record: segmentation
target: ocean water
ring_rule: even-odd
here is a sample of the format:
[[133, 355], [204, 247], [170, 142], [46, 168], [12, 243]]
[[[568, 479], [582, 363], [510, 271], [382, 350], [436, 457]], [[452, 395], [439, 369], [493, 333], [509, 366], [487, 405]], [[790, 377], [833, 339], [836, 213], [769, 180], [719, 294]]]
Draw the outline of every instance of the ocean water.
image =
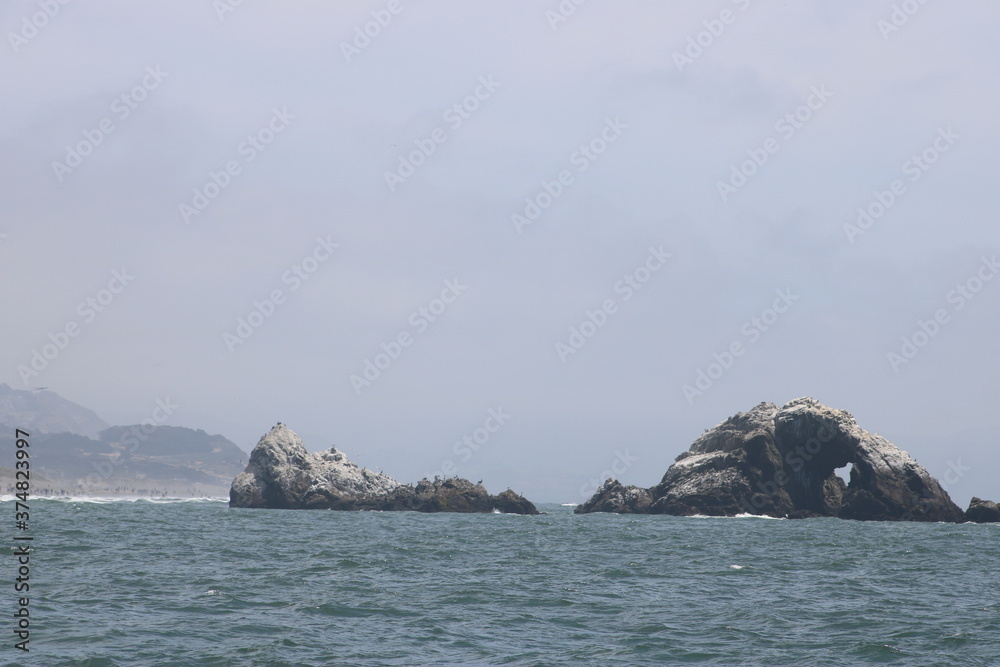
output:
[[[681, 518], [662, 516], [572, 515], [572, 508], [545, 504], [542, 516], [235, 510], [220, 501], [154, 502], [36, 500], [32, 501], [31, 612], [30, 654], [13, 649], [14, 557], [8, 561], [2, 604], [8, 611], [0, 654], [4, 665], [74, 666], [293, 665], [612, 665], [708, 664], [731, 665], [1000, 665], [1000, 525], [866, 523], [827, 519], [793, 521], [755, 518]], [[13, 502], [0, 502], [13, 527]]]

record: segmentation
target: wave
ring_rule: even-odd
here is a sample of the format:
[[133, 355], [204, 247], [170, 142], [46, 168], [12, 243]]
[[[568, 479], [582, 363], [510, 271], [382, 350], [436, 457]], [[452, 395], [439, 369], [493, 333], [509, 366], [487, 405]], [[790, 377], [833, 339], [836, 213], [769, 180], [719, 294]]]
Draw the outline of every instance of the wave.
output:
[[690, 515], [684, 518], [713, 519], [728, 519], [737, 518], [744, 519], [748, 518], [753, 519], [786, 520], [786, 517], [775, 517], [764, 515], [757, 515], [746, 513], [742, 513], [731, 517], [729, 516], [703, 515], [698, 514], [694, 515]]
[[[196, 503], [228, 503], [229, 499], [220, 497], [190, 497], [186, 498], [174, 497], [157, 497], [153, 498], [147, 497], [105, 496], [64, 496], [30, 496], [29, 501], [37, 501], [41, 500], [70, 503], [106, 504], [130, 502], [147, 502], [153, 504]], [[12, 495], [0, 495], [0, 502], [12, 502], [18, 499]]]

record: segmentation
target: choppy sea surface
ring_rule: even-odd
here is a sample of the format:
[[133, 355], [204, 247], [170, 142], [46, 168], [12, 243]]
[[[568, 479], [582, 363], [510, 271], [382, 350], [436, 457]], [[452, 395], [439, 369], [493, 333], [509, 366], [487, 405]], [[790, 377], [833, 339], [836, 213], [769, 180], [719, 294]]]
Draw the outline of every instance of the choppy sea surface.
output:
[[[853, 522], [833, 519], [692, 518], [572, 514], [572, 507], [543, 504], [541, 516], [247, 510], [229, 509], [224, 501], [82, 501], [33, 499], [29, 654], [13, 649], [15, 557], [8, 557], [0, 626], [2, 664], [43, 666], [326, 665], [612, 665], [711, 664], [728, 665], [1000, 665], [1000, 525]], [[13, 552], [14, 502], [6, 500], [0, 506], [9, 516], [8, 551]]]

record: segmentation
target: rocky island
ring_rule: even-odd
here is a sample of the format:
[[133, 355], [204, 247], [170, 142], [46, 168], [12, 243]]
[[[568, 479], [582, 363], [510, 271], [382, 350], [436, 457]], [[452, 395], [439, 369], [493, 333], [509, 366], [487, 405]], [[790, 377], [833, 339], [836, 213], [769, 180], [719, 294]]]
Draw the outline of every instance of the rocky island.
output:
[[[578, 513], [602, 512], [726, 516], [749, 514], [794, 518], [823, 517], [870, 520], [963, 522], [967, 517], [932, 476], [908, 454], [883, 437], [861, 430], [850, 413], [825, 406], [811, 398], [798, 398], [779, 408], [771, 403], [761, 403], [748, 412], [739, 413], [705, 432], [669, 467], [659, 484], [648, 489], [624, 485], [608, 479], [595, 495], [574, 510]], [[997, 504], [977, 499], [972, 502], [968, 521], [988, 521], [997, 515]], [[852, 464], [848, 484], [834, 471]]]
[[966, 511], [966, 520], [970, 522], [981, 523], [995, 523], [1000, 522], [1000, 504], [990, 501], [981, 499], [977, 497], [972, 497], [969, 508]]
[[255, 508], [359, 510], [484, 513], [539, 514], [533, 503], [509, 489], [497, 495], [490, 495], [482, 485], [458, 478], [423, 480], [416, 485], [402, 484], [387, 475], [358, 466], [334, 447], [315, 454], [308, 452], [298, 435], [284, 424], [279, 423], [260, 439], [252, 452], [246, 469], [233, 480], [230, 492], [230, 507]]

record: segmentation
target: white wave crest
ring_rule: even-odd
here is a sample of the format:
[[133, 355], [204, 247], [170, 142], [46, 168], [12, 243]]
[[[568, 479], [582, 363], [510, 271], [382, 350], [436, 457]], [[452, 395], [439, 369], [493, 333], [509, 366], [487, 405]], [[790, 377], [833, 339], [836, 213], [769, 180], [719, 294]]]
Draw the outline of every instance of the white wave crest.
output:
[[[216, 497], [190, 497], [186, 498], [174, 497], [136, 497], [114, 496], [31, 496], [29, 500], [34, 501], [42, 500], [69, 503], [108, 504], [112, 503], [139, 502], [147, 502], [152, 504], [197, 503], [209, 502], [214, 503], [228, 503], [228, 498]], [[18, 499], [12, 495], [0, 495], [0, 502], [12, 502]]]

